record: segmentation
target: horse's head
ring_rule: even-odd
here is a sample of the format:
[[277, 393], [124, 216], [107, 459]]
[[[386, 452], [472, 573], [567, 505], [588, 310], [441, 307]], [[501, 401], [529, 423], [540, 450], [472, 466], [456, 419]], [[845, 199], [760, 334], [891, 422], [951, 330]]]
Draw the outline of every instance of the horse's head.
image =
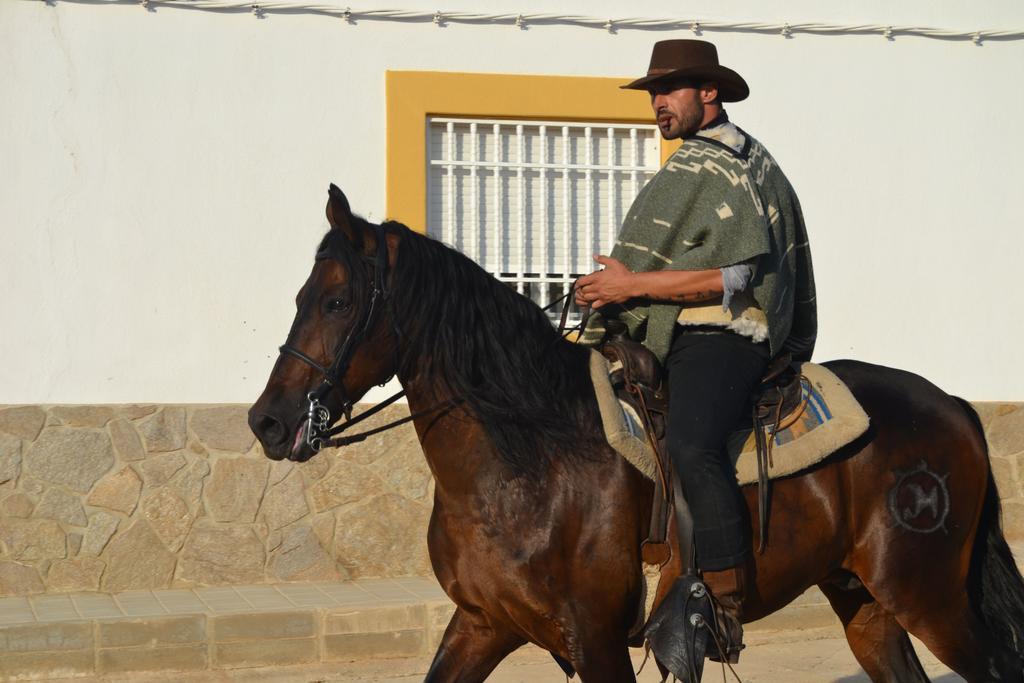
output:
[[249, 411], [249, 424], [270, 459], [304, 461], [315, 455], [319, 444], [309, 437], [310, 416], [325, 427], [343, 414], [373, 386], [387, 381], [397, 371], [397, 342], [387, 304], [392, 270], [397, 250], [397, 236], [352, 214], [346, 197], [336, 186], [330, 185], [327, 215], [331, 228], [321, 243], [310, 275], [296, 297], [297, 314], [263, 393]]

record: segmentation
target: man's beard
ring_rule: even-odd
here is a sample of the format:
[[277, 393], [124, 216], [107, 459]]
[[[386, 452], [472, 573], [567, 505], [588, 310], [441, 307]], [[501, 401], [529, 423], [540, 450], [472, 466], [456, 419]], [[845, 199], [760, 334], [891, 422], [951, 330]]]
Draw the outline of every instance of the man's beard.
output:
[[[662, 128], [662, 134], [665, 139], [675, 139], [691, 137], [699, 130], [703, 121], [704, 113], [704, 106], [698, 101], [697, 101], [684, 108], [679, 112], [678, 116], [673, 115], [677, 124], [674, 135], [671, 129], [667, 130]], [[659, 129], [661, 126], [659, 120]]]
[[681, 112], [679, 122], [679, 137], [683, 138], [687, 138], [692, 136], [700, 130], [704, 115], [703, 106], [696, 103], [693, 107], [689, 107]]

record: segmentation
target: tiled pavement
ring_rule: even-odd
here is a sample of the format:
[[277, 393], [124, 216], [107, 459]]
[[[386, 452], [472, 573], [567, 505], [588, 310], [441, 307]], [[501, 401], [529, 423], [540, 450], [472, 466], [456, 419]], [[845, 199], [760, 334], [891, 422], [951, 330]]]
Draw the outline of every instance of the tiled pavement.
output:
[[[102, 677], [112, 681], [161, 680], [166, 672], [183, 672], [173, 677], [180, 682], [214, 680], [307, 681], [310, 674], [323, 681], [416, 680], [435, 649], [454, 608], [432, 576], [329, 583], [311, 583], [130, 591], [114, 594], [85, 593], [0, 598], [0, 680]], [[753, 663], [780, 660], [765, 674], [747, 667], [745, 680], [774, 681], [781, 670], [789, 681], [817, 681], [812, 671], [832, 670], [839, 662], [854, 673], [842, 682], [863, 681], [849, 657], [834, 615], [819, 590], [811, 589], [782, 611], [747, 626], [748, 644], [760, 651]], [[495, 680], [536, 680], [531, 672], [550, 669], [550, 664], [539, 650], [531, 663], [528, 647], [520, 656], [521, 669], [512, 661], [503, 669], [510, 677]], [[804, 661], [811, 655], [821, 658], [821, 669], [800, 665], [810, 678], [797, 676], [787, 663]], [[382, 657], [392, 661], [363, 679], [356, 673]], [[396, 667], [410, 667], [409, 675], [382, 676]], [[928, 659], [929, 673], [939, 674], [945, 669]], [[1014, 547], [1015, 557], [1024, 558], [1024, 547]], [[945, 683], [960, 679], [943, 677]]]
[[191, 589], [130, 591], [114, 594], [83, 593], [0, 598], [0, 681], [52, 677], [90, 677], [152, 671], [199, 671], [300, 665], [378, 657], [415, 657], [429, 654], [440, 637], [453, 608], [432, 576], [346, 582], [213, 587]]

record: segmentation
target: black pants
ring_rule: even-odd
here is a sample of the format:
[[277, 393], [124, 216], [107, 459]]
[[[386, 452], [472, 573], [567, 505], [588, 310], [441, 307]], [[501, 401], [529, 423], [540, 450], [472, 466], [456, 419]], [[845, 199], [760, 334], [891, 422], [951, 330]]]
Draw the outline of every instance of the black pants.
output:
[[735, 475], [735, 470], [724, 448], [727, 436], [743, 421], [750, 422], [751, 394], [764, 374], [769, 357], [767, 343], [756, 344], [749, 338], [727, 332], [702, 333], [679, 328], [665, 363], [670, 385], [670, 406], [667, 427], [667, 447], [675, 472], [679, 476], [694, 519], [694, 534], [699, 568], [715, 572], [742, 564], [750, 551], [750, 521]]

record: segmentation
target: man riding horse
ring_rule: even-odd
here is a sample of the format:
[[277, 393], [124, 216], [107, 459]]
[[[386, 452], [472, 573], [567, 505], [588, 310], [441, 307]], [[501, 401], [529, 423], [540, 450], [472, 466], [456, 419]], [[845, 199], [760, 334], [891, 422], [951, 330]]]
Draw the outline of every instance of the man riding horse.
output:
[[725, 445], [728, 434], [751, 412], [751, 397], [772, 357], [788, 351], [796, 361], [810, 359], [816, 336], [815, 290], [808, 242], [798, 199], [783, 171], [760, 143], [731, 122], [722, 104], [746, 99], [749, 88], [739, 73], [720, 65], [714, 44], [697, 40], [668, 40], [655, 43], [647, 76], [621, 87], [648, 92], [662, 137], [684, 142], [634, 200], [610, 256], [594, 257], [604, 268], [578, 280], [575, 303], [600, 310], [592, 316], [581, 341], [594, 344], [606, 337], [606, 320], [617, 318], [635, 341], [640, 341], [661, 360], [668, 374], [670, 405], [666, 431], [666, 447], [693, 515], [697, 563], [718, 604], [727, 658], [734, 663], [742, 647], [742, 611], [751, 553], [750, 519]]

